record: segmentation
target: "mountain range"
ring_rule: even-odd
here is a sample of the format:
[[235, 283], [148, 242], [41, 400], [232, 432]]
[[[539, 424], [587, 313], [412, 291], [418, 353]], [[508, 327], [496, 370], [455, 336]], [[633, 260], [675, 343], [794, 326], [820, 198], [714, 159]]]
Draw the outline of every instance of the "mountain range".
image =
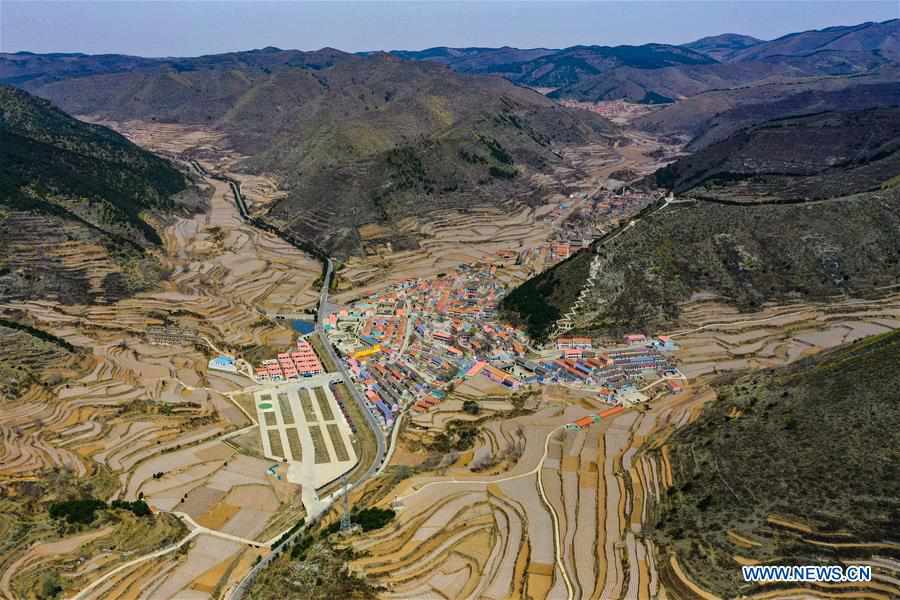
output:
[[874, 22], [794, 33], [769, 41], [736, 34], [726, 34], [704, 38], [684, 45], [648, 44], [637, 46], [576, 46], [560, 49], [474, 48], [432, 48], [421, 51], [396, 51], [392, 53], [405, 59], [440, 62], [459, 72], [499, 74], [521, 85], [553, 89], [550, 97], [589, 101], [624, 99], [635, 102], [658, 103], [695, 95], [711, 90], [752, 84], [774, 79], [853, 75], [867, 72], [900, 59], [900, 19], [878, 23]]
[[[529, 183], [533, 174], [549, 172], [565, 162], [558, 148], [568, 144], [615, 143], [618, 128], [597, 114], [564, 108], [538, 93], [501, 78], [458, 74], [440, 64], [402, 60], [387, 54], [360, 56], [330, 50], [308, 53], [271, 49], [190, 59], [155, 60], [120, 71], [124, 58], [62, 58], [63, 65], [39, 75], [29, 65], [47, 57], [26, 56], [20, 70], [32, 77], [20, 84], [71, 113], [116, 121], [138, 120], [170, 122], [220, 130], [232, 148], [246, 157], [240, 168], [277, 176], [288, 196], [271, 207], [267, 217], [272, 223], [339, 256], [363, 251], [358, 228], [374, 223], [395, 230], [400, 219], [477, 205], [510, 206], [510, 198], [536, 202], [535, 187]], [[416, 237], [396, 234], [381, 240], [397, 249], [416, 247]], [[84, 63], [91, 74], [70, 75], [71, 61]]]
[[900, 102], [897, 59], [900, 20], [794, 33], [768, 42], [730, 33], [682, 45], [576, 46], [562, 49], [454, 48], [353, 54], [330, 48], [309, 52], [272, 48], [188, 58], [147, 58], [111, 55], [13, 53], [0, 55], [0, 79], [49, 100], [67, 112], [115, 122], [134, 120], [167, 122], [218, 130], [241, 157], [240, 170], [276, 176], [286, 195], [265, 210], [267, 221], [339, 257], [365, 251], [360, 229], [373, 224], [386, 233], [377, 241], [398, 249], [416, 248], [418, 234], [400, 233], [399, 222], [408, 217], [423, 218], [438, 211], [483, 206], [506, 207], [540, 201], [535, 177], [571, 167], [561, 149], [571, 145], [620, 143], [619, 127], [592, 112], [561, 107], [555, 99], [625, 99], [664, 106], [637, 119], [632, 125], [656, 135], [682, 138], [691, 152], [711, 149], [696, 160], [708, 163], [738, 132], [780, 119], [813, 113], [894, 106]]

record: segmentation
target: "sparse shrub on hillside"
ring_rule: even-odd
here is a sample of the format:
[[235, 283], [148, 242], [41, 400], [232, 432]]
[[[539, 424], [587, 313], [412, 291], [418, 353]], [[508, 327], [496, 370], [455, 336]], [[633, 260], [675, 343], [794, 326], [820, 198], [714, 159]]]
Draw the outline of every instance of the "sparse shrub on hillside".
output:
[[38, 597], [42, 600], [51, 600], [59, 597], [63, 590], [59, 575], [56, 571], [46, 571], [41, 578], [38, 592]]
[[489, 167], [489, 172], [491, 176], [502, 179], [513, 179], [518, 175], [518, 171], [515, 169], [511, 169], [502, 167], [494, 166]]
[[141, 499], [135, 501], [113, 500], [110, 505], [110, 508], [126, 510], [134, 514], [135, 516], [142, 517], [151, 515], [152, 511], [145, 501]]
[[[900, 385], [900, 333], [894, 332], [867, 339], [772, 371], [731, 377], [717, 386], [718, 400], [706, 405], [700, 419], [674, 434], [667, 443], [674, 483], [661, 500], [655, 520], [648, 532], [663, 554], [675, 552], [684, 568], [699, 577], [698, 583], [714, 593], [726, 595], [743, 584], [731, 556], [736, 552], [748, 559], [769, 562], [789, 557], [794, 564], [831, 564], [868, 558], [878, 551], [857, 544], [896, 542], [900, 524], [900, 481], [897, 458], [900, 403], [896, 402]], [[813, 529], [816, 533], [802, 536], [770, 521], [772, 514]], [[728, 531], [733, 531], [758, 542], [755, 546], [737, 548]]]
[[393, 509], [383, 509], [375, 507], [370, 507], [354, 513], [351, 516], [352, 522], [359, 525], [366, 532], [384, 527], [388, 523], [397, 515]]
[[479, 140], [486, 146], [492, 158], [501, 164], [510, 165], [514, 164], [513, 158], [510, 154], [496, 139], [488, 138], [482, 135]]

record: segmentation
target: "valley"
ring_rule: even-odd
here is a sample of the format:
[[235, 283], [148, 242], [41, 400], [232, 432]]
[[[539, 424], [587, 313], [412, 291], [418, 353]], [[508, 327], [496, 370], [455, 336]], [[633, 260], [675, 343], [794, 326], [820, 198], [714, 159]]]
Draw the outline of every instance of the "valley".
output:
[[[72, 347], [30, 357], [17, 346], [8, 363], [28, 366], [36, 378], [21, 383], [16, 410], [4, 412], [5, 452], [1, 466], [9, 489], [24, 494], [39, 473], [57, 472], [88, 496], [146, 502], [157, 514], [150, 522], [112, 512], [84, 534], [58, 532], [37, 503], [24, 514], [16, 510], [4, 514], [7, 531], [19, 531], [14, 548], [32, 547], [31, 554], [11, 553], [3, 564], [3, 594], [15, 598], [50, 574], [64, 590], [79, 590], [77, 598], [128, 598], [140, 589], [162, 598], [183, 590], [218, 595], [233, 589], [258, 556], [265, 556], [280, 535], [306, 516], [303, 487], [291, 482], [286, 470], [274, 468], [260, 439], [253, 399], [254, 382], [242, 375], [207, 369], [209, 358], [224, 353], [252, 363], [289, 345], [295, 333], [264, 315], [317, 309], [321, 264], [280, 239], [242, 221], [229, 186], [223, 181], [193, 174], [207, 207], [197, 214], [166, 219], [160, 230], [158, 261], [169, 275], [158, 288], [103, 304], [83, 305], [41, 300], [4, 302], [0, 307], [5, 317], [26, 323]], [[392, 281], [434, 276], [463, 265], [545, 248], [528, 268], [535, 271], [558, 259], [549, 250], [553, 233], [584, 204], [583, 196], [595, 193], [604, 178], [573, 179], [578, 172], [561, 171], [546, 183], [569, 190], [575, 201], [559, 193], [538, 209], [523, 208], [518, 215], [484, 209], [447, 215], [413, 227], [426, 240], [416, 252], [392, 252], [389, 245], [348, 261], [338, 269], [332, 301], [338, 303], [379, 292]], [[228, 149], [214, 132], [140, 122], [110, 123], [135, 142], [175, 161], [191, 155], [204, 170], [238, 180], [252, 213], [257, 213], [280, 196], [274, 181], [232, 170], [241, 157]], [[653, 171], [639, 162], [655, 160], [638, 152], [622, 158], [614, 151], [585, 148], [582, 152], [584, 170], [614, 168], [622, 163]], [[142, 546], [123, 545], [124, 527], [151, 528]], [[525, 265], [503, 276], [509, 286], [525, 278]], [[62, 487], [53, 494], [62, 499], [68, 492]], [[82, 543], [78, 536], [95, 536]]]
[[[900, 354], [900, 111], [897, 107], [900, 19], [761, 37], [722, 33], [688, 42], [525, 48], [451, 47], [374, 51], [256, 49], [197, 56], [0, 52], [0, 464], [0, 600], [589, 600], [897, 598], [900, 594], [897, 361]], [[867, 580], [751, 581], [743, 567], [863, 568]]]

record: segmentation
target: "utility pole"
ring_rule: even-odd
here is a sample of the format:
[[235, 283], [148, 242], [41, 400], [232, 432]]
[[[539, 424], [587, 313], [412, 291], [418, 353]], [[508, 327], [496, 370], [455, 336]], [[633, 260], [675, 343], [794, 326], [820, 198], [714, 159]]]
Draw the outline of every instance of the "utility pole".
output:
[[348, 480], [346, 474], [343, 477], [343, 498], [344, 510], [341, 517], [340, 532], [346, 532], [351, 528], [351, 524], [349, 502], [349, 495]]

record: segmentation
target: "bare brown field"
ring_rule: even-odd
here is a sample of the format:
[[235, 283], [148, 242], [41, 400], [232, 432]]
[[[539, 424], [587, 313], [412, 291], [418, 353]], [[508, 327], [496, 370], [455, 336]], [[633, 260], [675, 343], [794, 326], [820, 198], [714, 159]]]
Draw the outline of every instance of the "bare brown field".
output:
[[[219, 181], [211, 181], [209, 210], [192, 218], [174, 218], [162, 231], [164, 246], [159, 259], [172, 274], [157, 290], [112, 303], [87, 306], [38, 301], [0, 305], [0, 315], [14, 315], [85, 350], [77, 362], [59, 362], [56, 369], [0, 409], [0, 475], [4, 491], [19, 489], [47, 469], [63, 469], [82, 480], [98, 482], [95, 493], [132, 500], [142, 493], [154, 509], [187, 513], [196, 524], [240, 539], [265, 540], [292, 526], [303, 513], [298, 488], [266, 473], [271, 462], [238, 454], [226, 438], [255, 426], [243, 407], [231, 399], [253, 382], [242, 376], [206, 370], [209, 357], [222, 349], [238, 356], [257, 347], [284, 347], [293, 342], [293, 331], [260, 317], [260, 311], [271, 312], [314, 305], [317, 297], [312, 285], [320, 273], [320, 264], [276, 237], [247, 226], [239, 218], [227, 188]], [[95, 598], [172, 597], [206, 571], [240, 556], [247, 544], [203, 534], [176, 551], [155, 559], [151, 570], [143, 563], [108, 578], [88, 595]], [[54, 527], [36, 527], [0, 558], [0, 576], [11, 591], [31, 584], [35, 571], [21, 567], [34, 543], [55, 549], [50, 567], [61, 575], [66, 596], [170, 539], [154, 534], [142, 536], [146, 544], [123, 552], [100, 552], [101, 540], [68, 550]], [[172, 156], [206, 146], [211, 157], [220, 150], [216, 137], [200, 131], [188, 134], [177, 126], [135, 127], [126, 133], [139, 141]], [[196, 332], [196, 342], [173, 346], [151, 346], [146, 335], [148, 326], [169, 325]], [[261, 198], [271, 189], [261, 180], [247, 184]], [[90, 269], [91, 253], [75, 253], [69, 258]], [[221, 570], [223, 579], [235, 579], [235, 568]], [[239, 495], [250, 485], [254, 491], [250, 498]], [[14, 525], [19, 517], [11, 511], [8, 521]], [[6, 522], [5, 508], [0, 509], [0, 522]]]
[[[759, 313], [746, 314], [710, 300], [700, 300], [684, 307], [685, 327], [674, 335], [680, 349], [674, 357], [691, 381], [682, 393], [657, 396], [649, 405], [633, 409], [581, 431], [569, 431], [559, 426], [601, 408], [600, 402], [562, 387], [543, 387], [539, 410], [530, 415], [490, 420], [481, 427], [473, 449], [456, 454], [386, 490], [374, 482], [357, 496], [398, 510], [396, 521], [382, 530], [355, 537], [351, 544], [361, 553], [353, 568], [376, 577], [387, 587], [381, 597], [395, 599], [415, 597], [565, 599], [666, 597], [667, 592], [709, 597], [642, 535], [642, 526], [652, 514], [657, 499], [672, 484], [664, 443], [670, 434], [696, 417], [704, 404], [716, 396], [704, 379], [724, 370], [769, 367], [784, 364], [816, 352], [900, 326], [900, 296], [867, 301], [843, 301], [825, 305], [769, 306]], [[421, 465], [428, 455], [415, 440], [443, 431], [450, 421], [474, 420], [461, 411], [461, 398], [484, 398], [488, 390], [459, 386], [456, 393], [461, 395], [413, 419], [391, 461], [396, 467]], [[524, 443], [517, 460], [480, 471], [474, 468], [520, 441]], [[753, 544], [753, 539], [734, 538], [737, 546]], [[499, 414], [510, 409], [499, 402], [493, 406]], [[467, 540], [479, 540], [479, 554]], [[877, 584], [866, 593], [878, 593]]]
[[843, 344], [900, 327], [900, 296], [892, 295], [884, 298], [872, 300], [848, 300], [825, 304], [805, 304], [770, 306], [757, 313], [741, 313], [732, 307], [709, 300], [690, 303], [682, 309], [682, 328], [673, 335], [681, 350], [677, 355], [679, 367], [689, 377], [737, 369], [774, 367]]

